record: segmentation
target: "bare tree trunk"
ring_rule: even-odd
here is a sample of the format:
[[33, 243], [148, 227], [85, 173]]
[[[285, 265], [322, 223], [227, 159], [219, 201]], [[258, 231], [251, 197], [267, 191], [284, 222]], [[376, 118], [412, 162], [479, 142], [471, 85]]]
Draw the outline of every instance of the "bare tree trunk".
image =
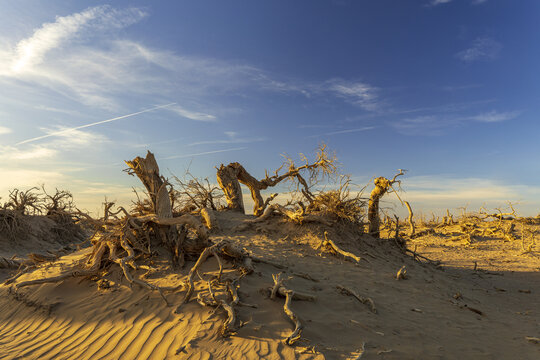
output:
[[264, 201], [260, 192], [266, 189], [270, 186], [273, 186], [286, 177], [284, 177], [276, 181], [266, 181], [267, 179], [260, 181], [255, 178], [247, 172], [243, 166], [237, 162], [233, 162], [226, 166], [222, 165], [220, 167], [217, 171], [217, 180], [225, 195], [229, 209], [238, 210], [244, 212], [244, 207], [240, 183], [242, 183], [250, 189], [251, 195], [254, 202], [254, 215], [258, 216], [262, 215], [269, 201]]
[[227, 208], [233, 210], [244, 212], [244, 204], [242, 195], [242, 191], [238, 179], [237, 168], [233, 165], [236, 164], [240, 165], [237, 163], [233, 163], [226, 166], [222, 164], [218, 170], [217, 168], [217, 180], [219, 185], [223, 191], [225, 195], [227, 203]]
[[374, 180], [375, 188], [372, 190], [368, 204], [368, 213], [369, 229], [369, 233], [376, 238], [380, 238], [380, 229], [379, 206], [379, 202], [382, 197], [392, 186], [396, 182], [400, 182], [395, 179], [404, 174], [404, 170], [400, 170], [400, 172], [394, 176], [393, 180], [389, 180], [384, 177], [379, 177]]
[[383, 177], [379, 177], [374, 180], [375, 188], [372, 190], [368, 204], [368, 213], [369, 229], [369, 233], [376, 238], [380, 238], [380, 229], [379, 206], [379, 201], [382, 196], [386, 193], [390, 185], [389, 180]]
[[130, 174], [135, 174], [141, 181], [147, 190], [151, 200], [155, 214], [160, 218], [172, 218], [172, 208], [169, 195], [167, 189], [166, 184], [159, 172], [159, 168], [153, 153], [148, 150], [146, 158], [137, 157], [131, 161], [125, 161], [132, 171]]
[[403, 201], [406, 206], [408, 210], [409, 214], [408, 220], [410, 227], [410, 234], [411, 236], [415, 234], [415, 225], [413, 219], [414, 214], [410, 205], [407, 201]]
[[[137, 175], [147, 190], [155, 213], [158, 219], [173, 218], [171, 201], [169, 195], [166, 182], [160, 174], [158, 165], [153, 153], [148, 150], [146, 158], [137, 157], [131, 161], [125, 161], [132, 171], [128, 173]], [[182, 256], [180, 248], [182, 246], [179, 235], [179, 230], [176, 225], [162, 225], [156, 224], [154, 227], [155, 232], [161, 237], [162, 242], [166, 244], [170, 249], [173, 256], [173, 263], [177, 263], [178, 256]]]

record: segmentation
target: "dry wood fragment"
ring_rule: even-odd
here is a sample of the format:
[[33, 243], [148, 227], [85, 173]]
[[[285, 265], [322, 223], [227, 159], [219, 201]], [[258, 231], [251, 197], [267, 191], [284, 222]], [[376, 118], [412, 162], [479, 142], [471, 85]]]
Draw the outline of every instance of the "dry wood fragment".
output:
[[341, 285], [337, 285], [337, 288], [343, 293], [347, 295], [351, 295], [357, 299], [362, 303], [370, 307], [371, 312], [376, 313], [377, 313], [377, 311], [374, 302], [371, 298], [365, 297], [363, 297], [359, 295], [354, 291]]
[[361, 348], [355, 352], [357, 353], [355, 357], [350, 360], [357, 360], [361, 359], [365, 352], [365, 342], [363, 342]]
[[205, 208], [200, 209], [200, 214], [203, 220], [203, 223], [210, 229], [218, 229], [219, 227], [218, 223], [213, 210], [211, 209]]
[[21, 262], [13, 259], [8, 259], [0, 256], [0, 270], [1, 268], [10, 269], [17, 269], [21, 266]]
[[303, 326], [298, 317], [292, 310], [290, 307], [294, 294], [294, 291], [288, 289], [285, 294], [286, 298], [284, 306], [284, 311], [294, 324], [295, 328], [291, 334], [285, 339], [285, 343], [290, 346], [300, 339], [301, 335], [301, 331], [303, 330]]
[[402, 280], [407, 279], [407, 274], [406, 267], [404, 264], [398, 271], [396, 275], [396, 280]]
[[538, 344], [540, 344], [540, 338], [538, 337], [525, 337], [526, 340], [533, 343]]
[[484, 314], [481, 310], [468, 306], [467, 304], [463, 304], [465, 305], [459, 307], [464, 308], [470, 310], [470, 311], [482, 316], [485, 316], [485, 312]]
[[320, 248], [325, 249], [333, 253], [341, 255], [347, 259], [351, 259], [359, 263], [361, 259], [359, 256], [343, 250], [338, 247], [332, 240], [328, 239], [327, 235], [329, 234], [325, 230], [324, 234], [325, 240], [321, 242], [317, 248]]

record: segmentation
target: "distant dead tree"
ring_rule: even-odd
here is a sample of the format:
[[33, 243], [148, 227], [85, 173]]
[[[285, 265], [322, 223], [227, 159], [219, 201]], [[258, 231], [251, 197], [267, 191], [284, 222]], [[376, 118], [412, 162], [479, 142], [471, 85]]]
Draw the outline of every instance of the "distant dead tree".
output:
[[23, 215], [29, 214], [29, 210], [33, 214], [37, 214], [42, 212], [42, 205], [43, 199], [35, 192], [40, 189], [33, 187], [25, 191], [17, 189], [10, 190], [9, 195], [9, 200], [4, 204], [4, 208], [13, 210]]
[[57, 187], [54, 194], [49, 194], [46, 190], [44, 185], [41, 186], [44, 195], [43, 202], [43, 206], [46, 211], [47, 215], [49, 215], [60, 212], [70, 212], [74, 211], [75, 207], [73, 201], [73, 197], [70, 191], [63, 190], [59, 190]]
[[[254, 215], [258, 216], [262, 215], [269, 202], [278, 194], [274, 194], [264, 200], [260, 192], [285, 180], [294, 182], [298, 189], [310, 203], [313, 201], [313, 195], [310, 190], [312, 185], [322, 178], [336, 174], [336, 159], [335, 155], [329, 155], [325, 144], [319, 146], [315, 162], [310, 162], [307, 157], [300, 153], [303, 165], [297, 166], [291, 158], [287, 156], [283, 165], [274, 172], [274, 175], [270, 176], [267, 171], [264, 179], [258, 180], [248, 173], [242, 165], [237, 162], [231, 163], [226, 166], [222, 164], [217, 170], [217, 180], [219, 185], [224, 192], [227, 203], [227, 208], [244, 212], [244, 205], [240, 183], [242, 183], [250, 189], [252, 198], [254, 202]], [[280, 171], [287, 166], [287, 171], [280, 175]], [[307, 173], [307, 181], [305, 176]]]
[[379, 200], [391, 189], [395, 192], [392, 186], [396, 183], [400, 184], [400, 180], [396, 180], [398, 176], [404, 175], [406, 170], [399, 169], [399, 173], [398, 173], [390, 180], [384, 177], [379, 177], [374, 179], [374, 183], [375, 187], [372, 191], [370, 197], [368, 205], [368, 210], [369, 232], [372, 235], [377, 238], [380, 236]]
[[179, 190], [173, 189], [171, 193], [171, 199], [174, 212], [182, 213], [204, 209], [218, 210], [221, 200], [224, 196], [220, 191], [219, 187], [214, 185], [209, 182], [208, 178], [200, 179], [195, 177], [188, 171], [187, 171], [182, 179], [174, 175], [175, 185]]

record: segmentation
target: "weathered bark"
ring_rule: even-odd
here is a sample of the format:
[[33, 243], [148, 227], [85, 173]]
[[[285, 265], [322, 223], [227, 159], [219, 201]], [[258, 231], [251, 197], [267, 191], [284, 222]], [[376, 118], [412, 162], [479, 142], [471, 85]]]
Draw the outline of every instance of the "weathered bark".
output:
[[368, 206], [369, 235], [370, 234], [378, 239], [380, 236], [380, 229], [379, 206], [379, 202], [382, 197], [392, 186], [396, 182], [397, 182], [396, 178], [404, 174], [403, 170], [400, 170], [400, 172], [394, 176], [393, 180], [389, 180], [384, 177], [379, 177], [374, 180], [375, 188], [372, 190], [369, 201]]
[[154, 209], [154, 213], [160, 218], [172, 218], [172, 209], [170, 199], [165, 182], [159, 172], [159, 168], [153, 153], [148, 150], [146, 158], [137, 157], [131, 161], [125, 161], [132, 171], [130, 174], [135, 174], [141, 181], [147, 190], [151, 200]]
[[218, 170], [217, 168], [217, 180], [219, 185], [223, 191], [225, 195], [227, 203], [227, 208], [233, 210], [244, 212], [244, 204], [242, 195], [242, 191], [238, 180], [237, 169], [231, 165], [237, 164], [240, 166], [237, 162], [226, 166], [222, 164]]
[[235, 210], [244, 211], [244, 207], [240, 183], [242, 183], [250, 189], [251, 195], [254, 202], [254, 215], [258, 216], [263, 213], [265, 206], [265, 202], [262, 197], [260, 191], [265, 189], [272, 185], [256, 179], [247, 172], [242, 165], [237, 162], [233, 162], [226, 166], [221, 165], [217, 172], [217, 179], [218, 183], [224, 192], [226, 197], [228, 208]]
[[[154, 228], [156, 233], [160, 234], [163, 243], [167, 245], [171, 251], [173, 264], [178, 264], [183, 262], [183, 254], [179, 248], [181, 245], [179, 230], [176, 223], [167, 224], [163, 222], [166, 219], [172, 219], [173, 215], [171, 202], [167, 188], [167, 184], [164, 180], [159, 171], [159, 167], [153, 153], [148, 150], [146, 158], [137, 157], [131, 161], [125, 161], [131, 170], [129, 174], [137, 176], [146, 188], [151, 201], [156, 219], [152, 221], [155, 223]], [[206, 246], [206, 238], [202, 240], [201, 248]]]

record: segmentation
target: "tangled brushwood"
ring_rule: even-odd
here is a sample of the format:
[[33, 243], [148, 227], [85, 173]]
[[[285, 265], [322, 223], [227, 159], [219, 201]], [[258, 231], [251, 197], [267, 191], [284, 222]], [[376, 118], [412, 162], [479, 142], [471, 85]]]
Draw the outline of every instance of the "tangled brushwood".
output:
[[[321, 146], [313, 163], [302, 155], [302, 165], [298, 165], [288, 157], [283, 166], [261, 180], [254, 179], [238, 162], [217, 168], [217, 179], [224, 195], [217, 194], [218, 187], [212, 186], [208, 180], [199, 180], [187, 173], [184, 179], [175, 178], [177, 189], [161, 174], [154, 155], [149, 151], [145, 158], [139, 157], [127, 162], [127, 173], [138, 178], [144, 186], [146, 197], [141, 199], [136, 191], [137, 199], [129, 210], [105, 200], [103, 217], [97, 220], [73, 207], [71, 193], [58, 190], [51, 196], [43, 188], [44, 197], [35, 196], [35, 188], [25, 192], [13, 192], [4, 210], [6, 217], [3, 225], [11, 229], [14, 219], [8, 218], [11, 211], [41, 211], [57, 219], [60, 224], [62, 220], [84, 225], [94, 232], [90, 239], [91, 249], [86, 256], [55, 276], [19, 281], [20, 275], [35, 268], [40, 260], [38, 256], [20, 265], [20, 272], [5, 282], [13, 285], [13, 291], [33, 285], [61, 281], [74, 276], [90, 277], [97, 281], [100, 287], [106, 287], [106, 275], [116, 268], [128, 282], [159, 293], [168, 306], [176, 305], [175, 312], [181, 311], [182, 305], [190, 301], [196, 291], [196, 277], [207, 285], [198, 289], [196, 300], [201, 305], [225, 310], [227, 317], [220, 332], [225, 336], [234, 334], [240, 325], [235, 312], [235, 306], [254, 306], [242, 302], [238, 294], [242, 278], [253, 272], [253, 261], [265, 262], [251, 257], [242, 247], [224, 238], [212, 243], [208, 233], [217, 227], [215, 212], [221, 210], [244, 211], [240, 182], [249, 187], [255, 204], [253, 213], [258, 217], [244, 222], [247, 226], [266, 219], [276, 213], [297, 224], [316, 222], [331, 226], [340, 221], [352, 224], [355, 228], [362, 229], [367, 200], [362, 197], [362, 190], [351, 191], [351, 179], [346, 176], [339, 178], [338, 186], [327, 190], [314, 190], [315, 185], [337, 173], [336, 158], [328, 153], [325, 146]], [[294, 331], [284, 341], [290, 345], [299, 339], [304, 326], [291, 308], [291, 300], [315, 301], [315, 296], [296, 292], [284, 285], [286, 280], [280, 275], [274, 275], [274, 287], [269, 291], [272, 301], [278, 296], [284, 298], [284, 312], [294, 325]], [[166, 269], [170, 272], [184, 267], [186, 261], [195, 261], [186, 277], [175, 286], [164, 288], [146, 280], [145, 275], [138, 276], [136, 270], [143, 269], [148, 273], [157, 273], [156, 263], [167, 263]], [[260, 191], [276, 185], [282, 181], [289, 181], [295, 190], [296, 198], [285, 205], [271, 204], [277, 193], [263, 199]], [[319, 250], [358, 263], [363, 259], [354, 254], [343, 250], [325, 234], [325, 241], [319, 246]], [[201, 265], [212, 255], [219, 265], [216, 275], [200, 274]], [[175, 292], [181, 289], [186, 292], [180, 304], [172, 304], [167, 298], [167, 292]], [[232, 265], [234, 270], [224, 273], [224, 262]], [[227, 203], [226, 208], [219, 203], [224, 196]]]

